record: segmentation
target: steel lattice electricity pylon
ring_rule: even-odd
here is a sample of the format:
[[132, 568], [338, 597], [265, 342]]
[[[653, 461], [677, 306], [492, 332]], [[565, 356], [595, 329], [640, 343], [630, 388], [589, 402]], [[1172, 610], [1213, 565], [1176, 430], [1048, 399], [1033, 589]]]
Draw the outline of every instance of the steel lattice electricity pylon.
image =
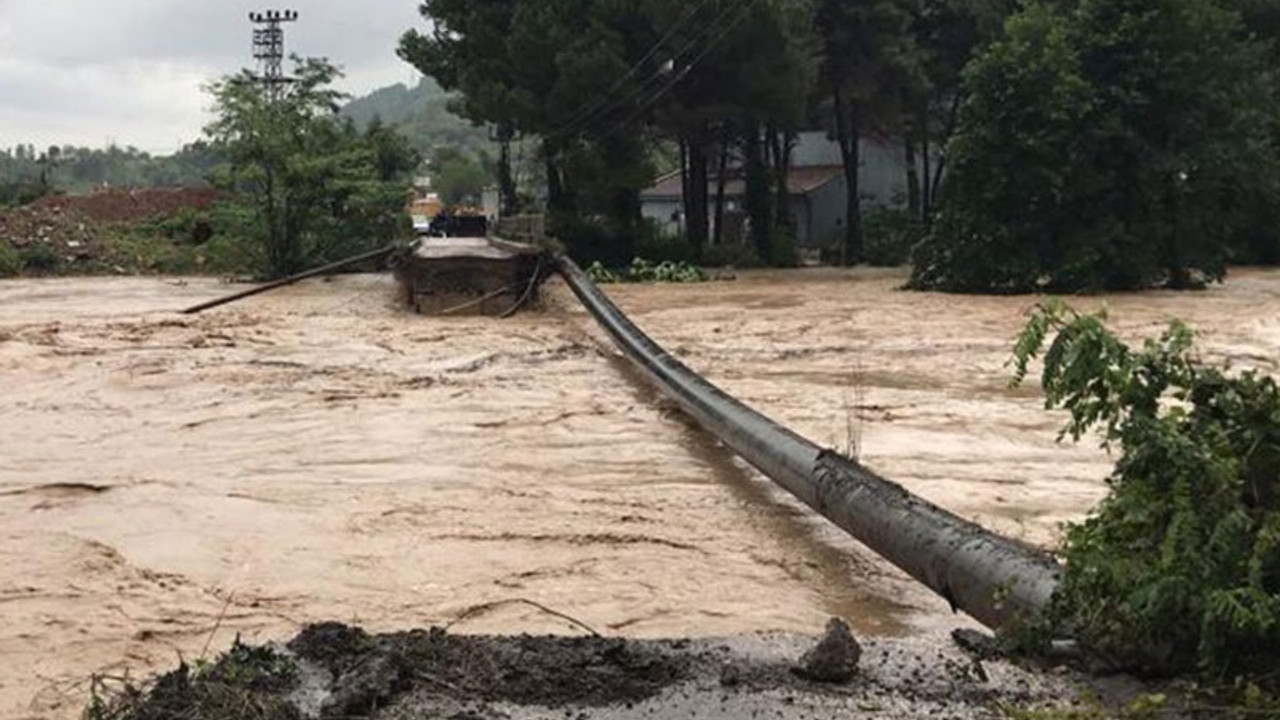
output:
[[271, 11], [250, 13], [249, 18], [256, 26], [253, 32], [254, 57], [259, 63], [260, 72], [257, 77], [264, 85], [270, 99], [274, 101], [280, 99], [284, 88], [292, 80], [283, 74], [283, 61], [285, 52], [284, 31], [281, 25], [286, 22], [292, 22], [298, 20], [298, 13], [292, 10], [278, 11]]

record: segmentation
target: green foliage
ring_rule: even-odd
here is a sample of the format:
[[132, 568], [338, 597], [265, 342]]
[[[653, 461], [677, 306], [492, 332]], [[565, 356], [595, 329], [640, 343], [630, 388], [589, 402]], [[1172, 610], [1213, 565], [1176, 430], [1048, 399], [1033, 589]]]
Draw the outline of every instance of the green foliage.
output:
[[109, 686], [105, 680], [95, 678], [91, 691], [91, 697], [82, 715], [85, 720], [156, 720], [172, 718], [199, 718], [203, 720], [227, 720], [297, 718], [300, 713], [287, 697], [287, 692], [298, 684], [298, 666], [294, 660], [267, 647], [256, 648], [245, 645], [237, 638], [233, 647], [214, 662], [197, 661], [193, 667], [183, 664], [176, 670], [158, 678], [147, 686], [137, 686], [125, 678], [119, 687]]
[[793, 268], [799, 266], [799, 256], [796, 246], [796, 239], [793, 231], [788, 228], [775, 227], [772, 231], [769, 238], [770, 266], [780, 268]]
[[220, 159], [205, 142], [194, 142], [168, 156], [155, 156], [133, 147], [121, 148], [113, 144], [101, 149], [67, 146], [53, 147], [40, 151], [29, 145], [21, 145], [8, 149], [0, 149], [0, 204], [25, 204], [54, 189], [75, 193], [82, 193], [102, 186], [127, 187], [172, 187], [205, 185], [209, 174]]
[[951, 162], [948, 189], [933, 233], [915, 255], [914, 287], [967, 292], [1018, 292], [1189, 287], [1222, 277], [1229, 243], [1249, 216], [1235, 211], [1260, 178], [1274, 177], [1277, 159], [1268, 132], [1275, 99], [1264, 70], [1265, 48], [1248, 37], [1237, 15], [1212, 0], [1074, 0], [1070, 2], [1031, 2], [1008, 23], [1007, 34], [972, 63], [965, 74], [966, 96], [948, 156]]
[[354, 120], [358, 128], [363, 129], [376, 122], [390, 126], [405, 137], [414, 148], [426, 156], [439, 148], [450, 148], [471, 156], [478, 156], [492, 150], [487, 129], [473, 124], [452, 112], [450, 106], [456, 98], [441, 88], [432, 78], [424, 77], [416, 87], [410, 88], [402, 84], [381, 88], [369, 94], [352, 100], [341, 109], [341, 116]]
[[266, 646], [255, 647], [243, 644], [238, 637], [232, 648], [211, 665], [196, 670], [195, 677], [197, 681], [215, 682], [255, 690], [267, 690], [287, 688], [295, 682], [298, 672], [297, 663], [291, 658], [281, 654]]
[[593, 281], [600, 284], [623, 283], [696, 283], [709, 281], [709, 276], [699, 267], [689, 263], [668, 261], [656, 263], [637, 257], [622, 271], [612, 271], [597, 262], [588, 267], [587, 272]]
[[229, 161], [216, 172], [216, 182], [256, 210], [256, 239], [262, 244], [265, 261], [262, 271], [269, 278], [281, 277], [386, 244], [408, 232], [409, 222], [405, 208], [410, 173], [417, 167], [417, 156], [394, 130], [374, 121], [361, 131], [350, 121], [340, 121], [337, 112], [342, 95], [329, 87], [340, 73], [324, 60], [295, 58], [294, 80], [279, 98], [272, 99], [249, 72], [226, 78], [211, 86], [218, 118], [206, 130], [214, 145]]
[[597, 284], [616, 284], [624, 281], [624, 275], [607, 268], [597, 261], [591, 264], [587, 269], [587, 273], [591, 280]]
[[664, 232], [656, 223], [646, 222], [637, 235], [635, 241], [635, 255], [656, 262], [669, 261], [679, 263], [693, 263], [697, 261], [696, 250], [685, 237]]
[[584, 218], [574, 213], [559, 212], [549, 215], [548, 234], [563, 244], [568, 254], [579, 263], [586, 264], [599, 261], [607, 266], [619, 266], [625, 264], [635, 253], [635, 237], [629, 228], [602, 218]]
[[63, 259], [51, 245], [37, 242], [17, 251], [23, 273], [34, 275], [51, 275], [56, 274], [63, 264]]
[[927, 231], [922, 222], [906, 210], [886, 207], [877, 207], [867, 211], [864, 217], [865, 259], [870, 266], [887, 267], [895, 267], [905, 265], [910, 261], [911, 253], [914, 246], [923, 239]]
[[[633, 253], [640, 216], [640, 191], [654, 179], [662, 139], [706, 161], [716, 141], [731, 126], [750, 125], [758, 138], [767, 125], [779, 130], [793, 129], [803, 122], [814, 66], [809, 3], [782, 3], [771, 0], [712, 0], [695, 3], [673, 0], [632, 3], [571, 0], [476, 2], [461, 0], [428, 0], [420, 8], [432, 27], [428, 32], [409, 31], [401, 40], [399, 55], [458, 97], [453, 108], [470, 121], [491, 124], [501, 134], [541, 137], [540, 157], [550, 213], [561, 216], [553, 224], [566, 244], [583, 256], [610, 264], [625, 262]], [[689, 193], [685, 217], [708, 217], [706, 193]], [[706, 244], [706, 223], [687, 229], [694, 249]], [[630, 248], [606, 249], [601, 241], [607, 236], [629, 235]], [[704, 185], [709, 162], [692, 163]]]
[[479, 205], [483, 191], [491, 182], [492, 175], [481, 162], [452, 147], [443, 147], [435, 150], [431, 157], [429, 164], [432, 181], [432, 188], [438, 193], [445, 204], [450, 206], [462, 204]]
[[1280, 389], [1272, 378], [1250, 371], [1233, 374], [1203, 364], [1192, 353], [1192, 331], [1176, 321], [1158, 340], [1149, 340], [1135, 350], [1106, 329], [1102, 315], [1080, 315], [1053, 301], [1036, 312], [1017, 341], [1014, 356], [1017, 382], [1026, 377], [1032, 360], [1043, 352], [1042, 382], [1049, 407], [1065, 407], [1072, 416], [1063, 433], [1077, 439], [1099, 429], [1105, 445], [1120, 445], [1121, 455], [1110, 481], [1112, 492], [1089, 520], [1069, 527], [1063, 552], [1067, 569], [1050, 613], [1052, 621], [1097, 653], [1124, 666], [1156, 672], [1181, 672], [1198, 669], [1213, 677], [1256, 674], [1280, 661]]
[[763, 265], [753, 245], [744, 243], [730, 243], [711, 246], [703, 250], [703, 263], [706, 267], [719, 268], [755, 268]]
[[22, 260], [18, 252], [9, 244], [4, 242], [0, 242], [0, 278], [8, 278], [18, 276], [22, 271]]

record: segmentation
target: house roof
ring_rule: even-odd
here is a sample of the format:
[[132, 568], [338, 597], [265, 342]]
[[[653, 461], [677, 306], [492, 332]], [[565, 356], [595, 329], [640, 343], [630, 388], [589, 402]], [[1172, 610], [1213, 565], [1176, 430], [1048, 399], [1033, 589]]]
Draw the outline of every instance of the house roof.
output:
[[[793, 195], [806, 195], [842, 176], [844, 169], [840, 166], [807, 166], [793, 168], [789, 171], [787, 181], [789, 193]], [[676, 171], [658, 178], [654, 185], [640, 192], [643, 200], [682, 199], [682, 181], [680, 172]], [[745, 180], [741, 177], [736, 175], [726, 179], [725, 194], [731, 197], [741, 197], [745, 192]], [[716, 179], [713, 175], [709, 180], [713, 187], [713, 194]]]

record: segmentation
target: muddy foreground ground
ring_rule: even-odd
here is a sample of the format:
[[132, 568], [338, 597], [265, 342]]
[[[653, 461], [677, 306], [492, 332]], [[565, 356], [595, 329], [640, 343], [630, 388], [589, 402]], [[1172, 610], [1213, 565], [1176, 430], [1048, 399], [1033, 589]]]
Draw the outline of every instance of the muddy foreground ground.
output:
[[337, 623], [309, 627], [286, 645], [271, 649], [238, 647], [216, 665], [193, 671], [184, 667], [158, 680], [147, 697], [119, 697], [100, 712], [100, 717], [121, 720], [172, 718], [283, 720], [322, 718], [505, 720], [541, 719], [756, 718], [1001, 718], [1013, 712], [1046, 706], [1065, 707], [1086, 690], [1080, 680], [1064, 671], [1028, 671], [1003, 661], [970, 656], [947, 644], [921, 640], [863, 640], [857, 673], [848, 681], [824, 682], [806, 678], [797, 661], [816, 643], [813, 637], [773, 633], [725, 639], [643, 641], [596, 637], [504, 637], [454, 636], [440, 629], [376, 636]]

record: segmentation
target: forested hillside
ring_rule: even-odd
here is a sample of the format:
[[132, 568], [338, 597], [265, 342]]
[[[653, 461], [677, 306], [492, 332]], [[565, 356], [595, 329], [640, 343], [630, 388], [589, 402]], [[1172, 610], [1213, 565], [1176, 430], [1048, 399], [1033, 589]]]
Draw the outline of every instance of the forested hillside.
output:
[[69, 146], [39, 149], [29, 144], [21, 144], [12, 148], [0, 148], [0, 206], [30, 201], [52, 190], [80, 193], [103, 187], [176, 187], [205, 185], [208, 174], [218, 162], [217, 156], [205, 142], [194, 142], [173, 155], [155, 156], [133, 147], [121, 148], [114, 145], [104, 149], [81, 148]]
[[[70, 146], [38, 147], [28, 143], [0, 149], [0, 206], [26, 203], [53, 190], [77, 194], [104, 187], [186, 187], [207, 185], [210, 173], [222, 160], [207, 142], [197, 140], [173, 155], [154, 155], [134, 147], [83, 148]], [[430, 158], [442, 150], [450, 157], [463, 157], [476, 167], [492, 147], [485, 128], [473, 125], [449, 111], [450, 95], [427, 77], [412, 89], [400, 83], [351, 100], [342, 110], [342, 115], [352, 119], [363, 130], [377, 117], [406, 136], [413, 147]], [[478, 171], [470, 165], [466, 169], [472, 176]]]
[[376, 90], [368, 95], [354, 99], [342, 110], [342, 114], [363, 127], [377, 118], [406, 135], [413, 147], [426, 153], [440, 147], [451, 147], [475, 156], [489, 145], [488, 132], [482, 127], [478, 127], [452, 113], [449, 108], [451, 96], [430, 78], [424, 78], [416, 87], [410, 88], [402, 83]]

